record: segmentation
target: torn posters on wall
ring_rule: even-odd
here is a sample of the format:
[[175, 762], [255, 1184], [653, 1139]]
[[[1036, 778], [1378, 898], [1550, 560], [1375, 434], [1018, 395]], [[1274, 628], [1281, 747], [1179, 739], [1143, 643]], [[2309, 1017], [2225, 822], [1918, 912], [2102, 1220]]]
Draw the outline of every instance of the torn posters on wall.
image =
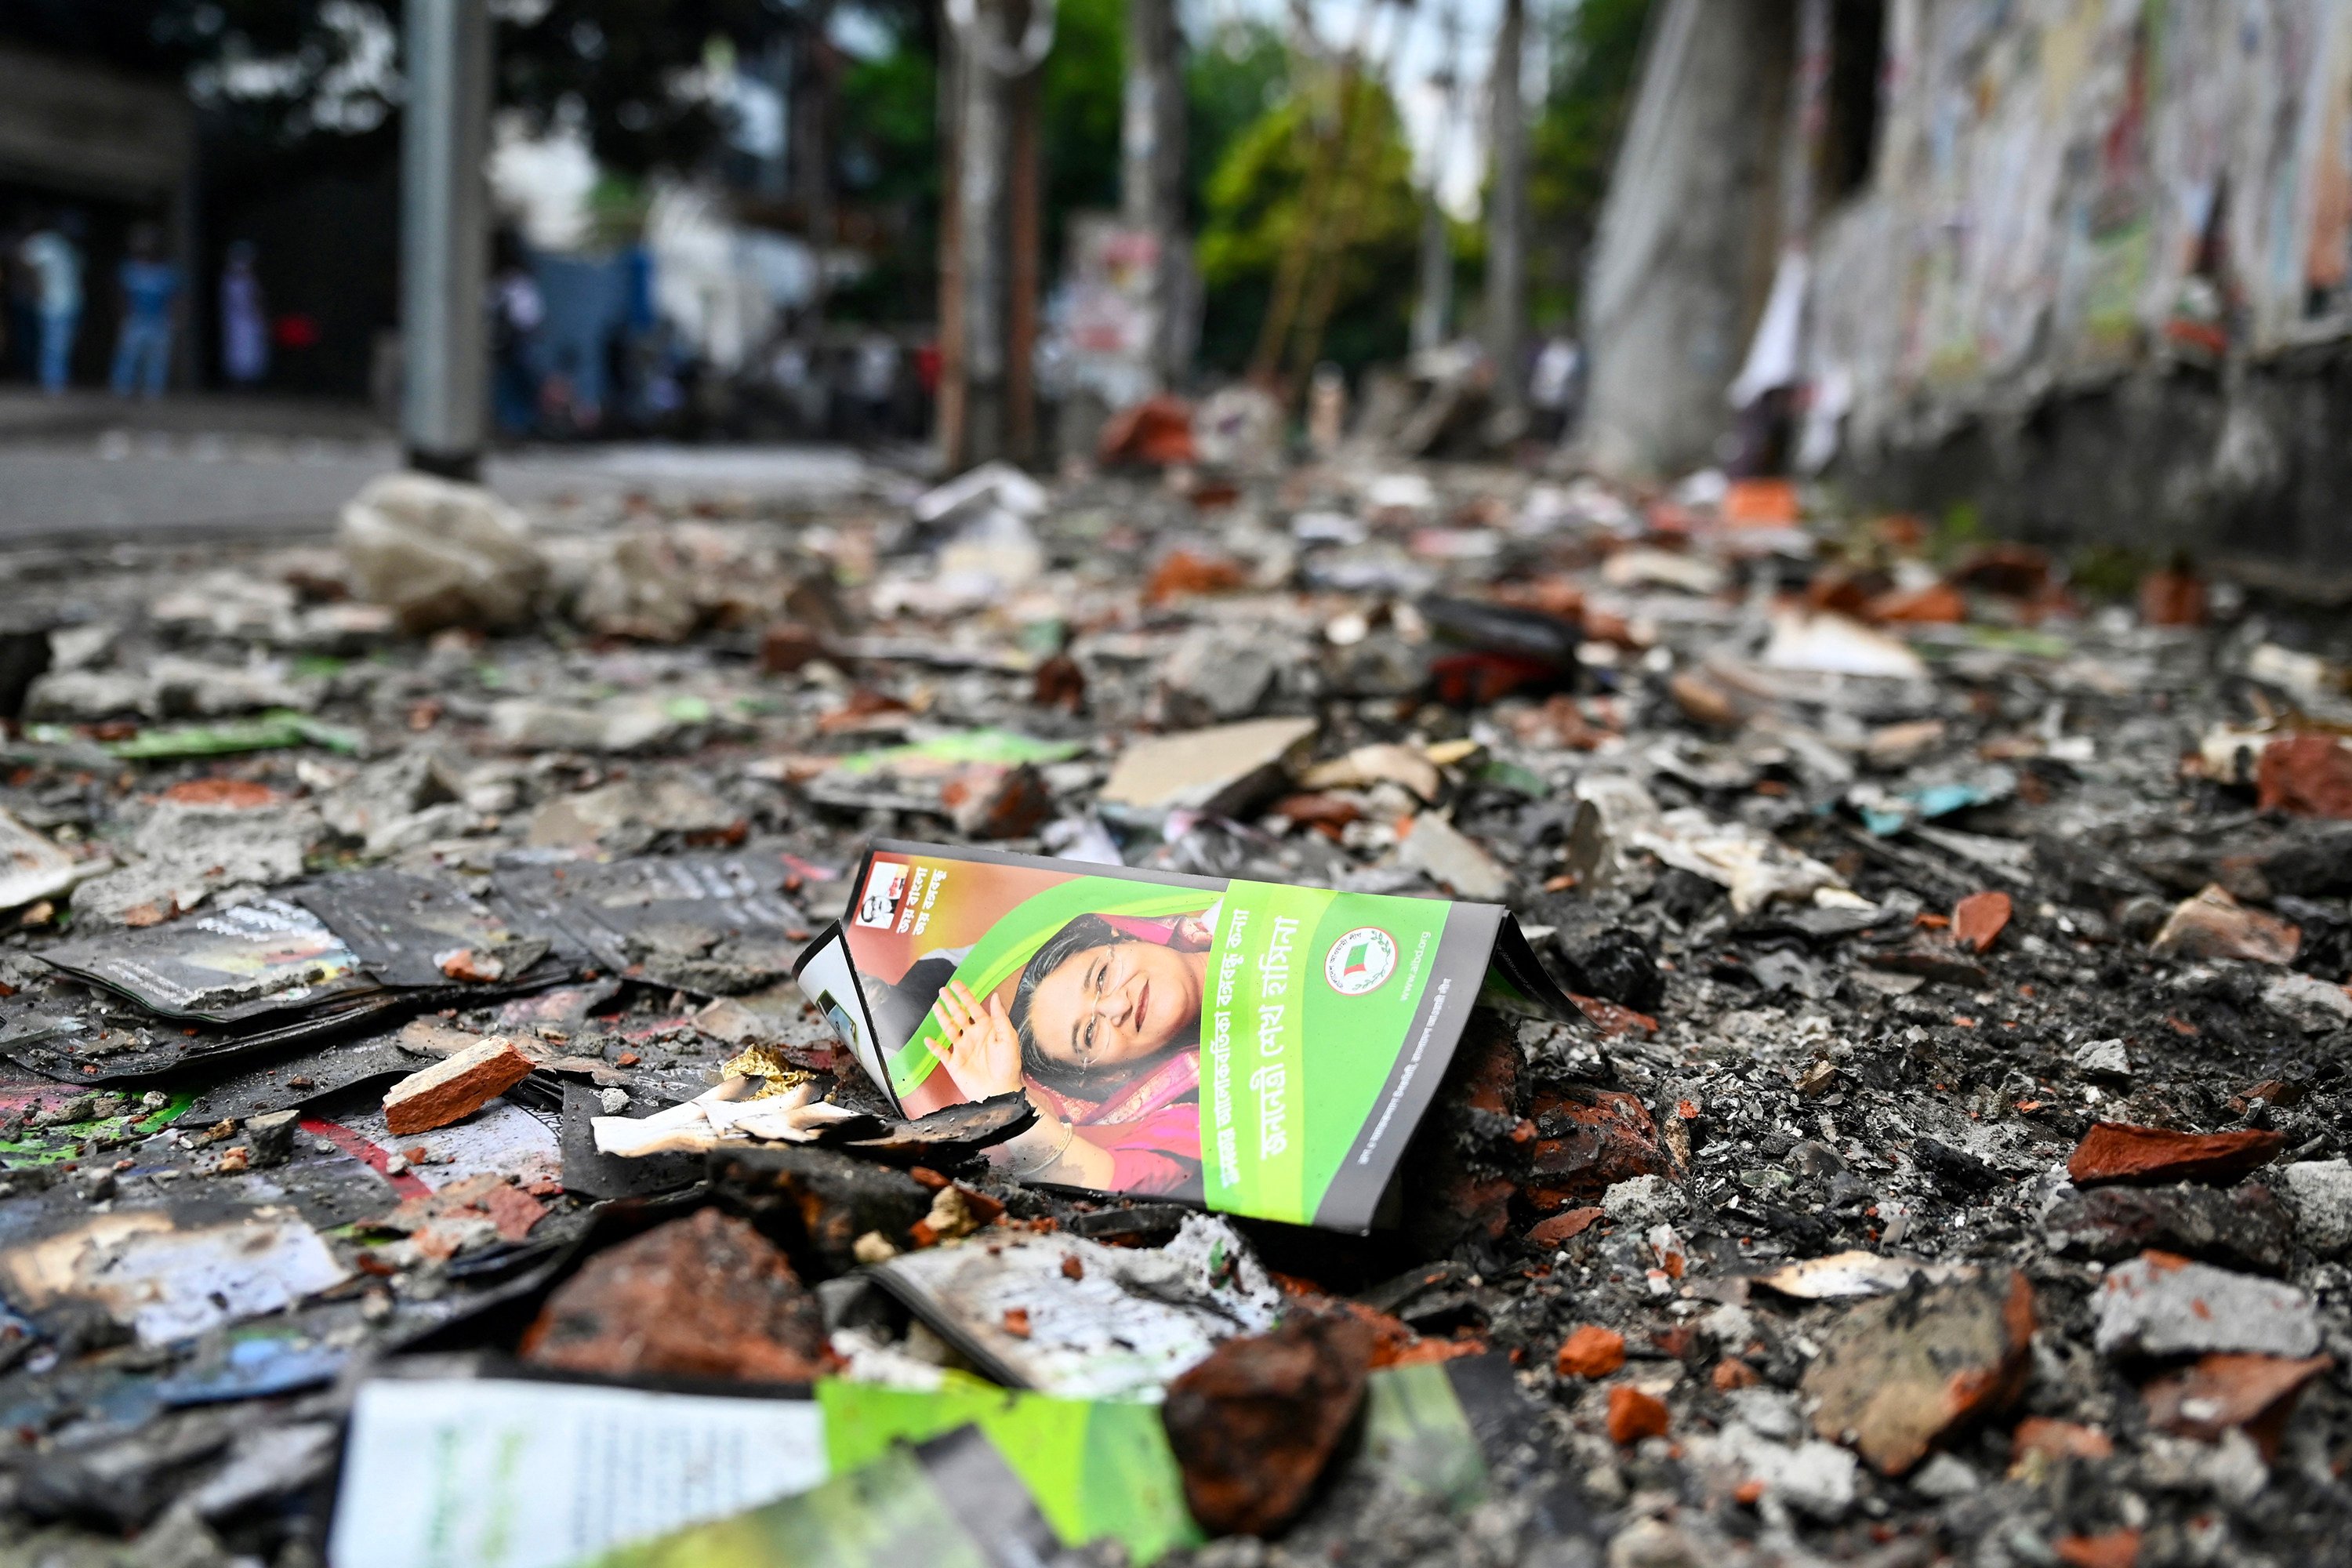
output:
[[1568, 1020], [1575, 1016], [1502, 907], [1177, 875], [887, 840], [874, 845], [853, 883], [853, 907], [803, 954], [795, 977], [903, 1116], [1019, 1090], [1038, 1111], [1035, 1125], [991, 1153], [1006, 1175], [1037, 1184], [1198, 1202], [1224, 1213], [1366, 1231], [1411, 1136], [1434, 1095], [1475, 1001]]

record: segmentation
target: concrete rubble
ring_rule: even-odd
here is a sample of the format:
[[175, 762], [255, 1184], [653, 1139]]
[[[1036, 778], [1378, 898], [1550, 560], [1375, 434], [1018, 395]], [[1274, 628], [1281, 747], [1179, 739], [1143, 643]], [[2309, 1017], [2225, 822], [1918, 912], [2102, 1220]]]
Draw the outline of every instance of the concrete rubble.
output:
[[[1133, 1414], [1167, 1529], [1110, 1534], [1085, 1560], [1217, 1564], [2300, 1563], [2336, 1558], [2352, 1512], [2352, 835], [2329, 804], [2352, 634], [2212, 583], [2213, 626], [2153, 625], [2037, 554], [1811, 505], [1802, 526], [1741, 522], [1736, 484], [1647, 494], [1462, 464], [1283, 466], [1204, 413], [1187, 465], [1052, 482], [990, 468], [938, 489], [887, 468], [800, 501], [567, 500], [525, 512], [441, 480], [387, 479], [353, 500], [333, 544], [40, 550], [0, 563], [49, 651], [0, 742], [0, 1559], [309, 1568], [355, 1540], [353, 1411], [436, 1368], [719, 1402], [976, 1399], [1000, 1383]], [[1475, 1014], [1373, 1234], [1320, 1233], [1007, 1182], [979, 1152], [1026, 1126], [1024, 1105], [982, 1101], [898, 1122], [789, 977], [876, 836], [956, 841], [1139, 868], [1507, 904], [1582, 1020]], [[825, 1439], [875, 1465], [946, 1464], [928, 1427], [901, 1448]], [[460, 1511], [509, 1483], [481, 1469], [450, 1482]], [[1447, 1448], [1422, 1422], [1433, 1397], [1465, 1411]], [[785, 1506], [781, 1472], [720, 1513]]]

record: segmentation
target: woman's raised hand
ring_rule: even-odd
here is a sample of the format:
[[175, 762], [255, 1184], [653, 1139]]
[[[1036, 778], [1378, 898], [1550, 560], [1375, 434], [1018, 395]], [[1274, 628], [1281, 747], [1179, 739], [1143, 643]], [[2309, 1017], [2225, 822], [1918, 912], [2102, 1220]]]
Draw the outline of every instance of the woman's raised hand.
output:
[[1001, 1001], [992, 997], [984, 1005], [961, 981], [951, 981], [936, 1000], [932, 1011], [944, 1035], [936, 1053], [960, 1090], [970, 1100], [982, 1100], [1023, 1088], [1021, 1049], [1018, 1037]]

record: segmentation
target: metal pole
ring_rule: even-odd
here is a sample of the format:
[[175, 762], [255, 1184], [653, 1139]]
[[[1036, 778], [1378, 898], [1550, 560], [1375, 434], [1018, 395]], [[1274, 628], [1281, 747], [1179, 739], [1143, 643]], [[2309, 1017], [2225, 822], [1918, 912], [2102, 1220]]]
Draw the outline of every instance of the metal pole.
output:
[[485, 320], [488, 240], [486, 174], [491, 42], [486, 0], [406, 0], [406, 97], [403, 126], [402, 230], [403, 440], [411, 467], [466, 479], [477, 475], [485, 441], [488, 371]]

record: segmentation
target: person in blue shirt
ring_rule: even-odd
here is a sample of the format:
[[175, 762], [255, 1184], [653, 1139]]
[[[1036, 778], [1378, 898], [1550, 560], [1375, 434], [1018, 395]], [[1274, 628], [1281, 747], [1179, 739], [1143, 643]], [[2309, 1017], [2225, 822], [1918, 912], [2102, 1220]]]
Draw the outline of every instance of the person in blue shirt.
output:
[[161, 234], [152, 224], [141, 224], [131, 232], [129, 254], [118, 274], [122, 303], [121, 324], [112, 367], [111, 386], [116, 396], [130, 396], [135, 385], [150, 399], [161, 396], [168, 375], [173, 331], [181, 281], [180, 269], [162, 258]]

